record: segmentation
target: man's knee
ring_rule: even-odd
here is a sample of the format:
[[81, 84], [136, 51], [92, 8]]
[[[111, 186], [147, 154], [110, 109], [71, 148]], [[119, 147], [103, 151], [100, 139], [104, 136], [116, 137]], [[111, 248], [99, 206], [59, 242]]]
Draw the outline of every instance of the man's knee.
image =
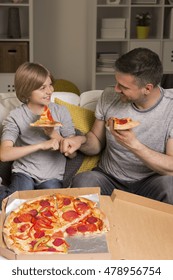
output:
[[162, 201], [173, 205], [173, 176], [161, 176], [160, 180], [162, 197]]
[[169, 204], [173, 204], [173, 176], [164, 175], [166, 176], [161, 176], [157, 177], [154, 181], [154, 189], [153, 189], [155, 196], [156, 194], [156, 199], [162, 202], [169, 203]]

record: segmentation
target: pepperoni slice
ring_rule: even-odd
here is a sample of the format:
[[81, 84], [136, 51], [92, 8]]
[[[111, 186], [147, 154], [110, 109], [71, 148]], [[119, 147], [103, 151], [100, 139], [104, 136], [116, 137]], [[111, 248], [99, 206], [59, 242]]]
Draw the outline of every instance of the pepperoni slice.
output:
[[18, 218], [19, 221], [22, 222], [30, 222], [32, 219], [32, 215], [28, 213], [23, 213], [25, 214], [21, 214]]
[[77, 217], [78, 219], [78, 215], [79, 216], [77, 212], [73, 210], [68, 210], [70, 211], [67, 211], [62, 214], [62, 218], [66, 221], [70, 222], [76, 219]]
[[96, 217], [92, 216], [91, 216], [87, 218], [86, 221], [87, 222], [90, 224], [92, 224], [96, 223], [98, 219]]
[[21, 223], [21, 222], [18, 217], [15, 217], [13, 220], [14, 223]]
[[49, 247], [47, 250], [47, 251], [52, 252], [56, 252], [57, 251], [56, 248], [52, 247]]
[[50, 206], [50, 202], [47, 200], [42, 200], [41, 199], [40, 204], [42, 207], [46, 207]]
[[29, 211], [29, 215], [30, 214], [34, 217], [38, 215], [38, 211], [35, 209], [33, 209]]
[[63, 200], [63, 204], [67, 206], [67, 205], [71, 204], [71, 200], [68, 198], [64, 198]]
[[82, 201], [75, 203], [75, 210], [79, 213], [85, 213], [89, 208], [88, 204], [84, 202], [80, 202]]
[[64, 242], [64, 240], [60, 238], [56, 238], [53, 242], [53, 245], [56, 246], [61, 246]]
[[83, 233], [87, 231], [88, 231], [87, 226], [85, 225], [78, 225], [77, 228], [78, 231]]
[[87, 230], [89, 232], [96, 232], [97, 231], [97, 227], [96, 224], [86, 224]]
[[67, 227], [66, 232], [69, 233], [67, 234], [71, 236], [76, 234], [77, 233], [77, 229], [74, 227], [72, 226], [68, 228]]

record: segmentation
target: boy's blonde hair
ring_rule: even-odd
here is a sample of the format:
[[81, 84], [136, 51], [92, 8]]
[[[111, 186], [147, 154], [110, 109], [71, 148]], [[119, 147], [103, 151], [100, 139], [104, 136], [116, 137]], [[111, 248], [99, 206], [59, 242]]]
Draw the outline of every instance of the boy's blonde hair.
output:
[[49, 70], [47, 69], [42, 65], [37, 63], [26, 62], [21, 65], [18, 68], [15, 74], [14, 85], [15, 85], [16, 95], [19, 100], [23, 103], [28, 103], [29, 99], [31, 95], [32, 91], [39, 89], [44, 83], [47, 78], [50, 77], [50, 78], [53, 83], [53, 77]]

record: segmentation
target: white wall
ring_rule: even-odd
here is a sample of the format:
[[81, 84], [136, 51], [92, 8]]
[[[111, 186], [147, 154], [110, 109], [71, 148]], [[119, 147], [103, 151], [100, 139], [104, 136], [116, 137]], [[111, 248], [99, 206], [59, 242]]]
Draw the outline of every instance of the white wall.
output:
[[88, 90], [87, 79], [87, 0], [34, 0], [34, 61], [44, 64], [53, 74], [55, 78], [69, 80], [75, 83], [79, 88], [82, 91]]

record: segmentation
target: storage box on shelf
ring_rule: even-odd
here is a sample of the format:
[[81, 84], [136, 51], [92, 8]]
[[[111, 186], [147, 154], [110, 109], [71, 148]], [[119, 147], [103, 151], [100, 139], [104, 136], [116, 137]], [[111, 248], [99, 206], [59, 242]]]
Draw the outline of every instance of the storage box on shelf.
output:
[[33, 0], [14, 1], [8, 0], [0, 0], [0, 59], [1, 63], [0, 72], [0, 91], [8, 91], [8, 86], [12, 87], [13, 86], [9, 81], [13, 75], [12, 75], [16, 70], [20, 64], [26, 61], [32, 61], [33, 59], [33, 5]]

